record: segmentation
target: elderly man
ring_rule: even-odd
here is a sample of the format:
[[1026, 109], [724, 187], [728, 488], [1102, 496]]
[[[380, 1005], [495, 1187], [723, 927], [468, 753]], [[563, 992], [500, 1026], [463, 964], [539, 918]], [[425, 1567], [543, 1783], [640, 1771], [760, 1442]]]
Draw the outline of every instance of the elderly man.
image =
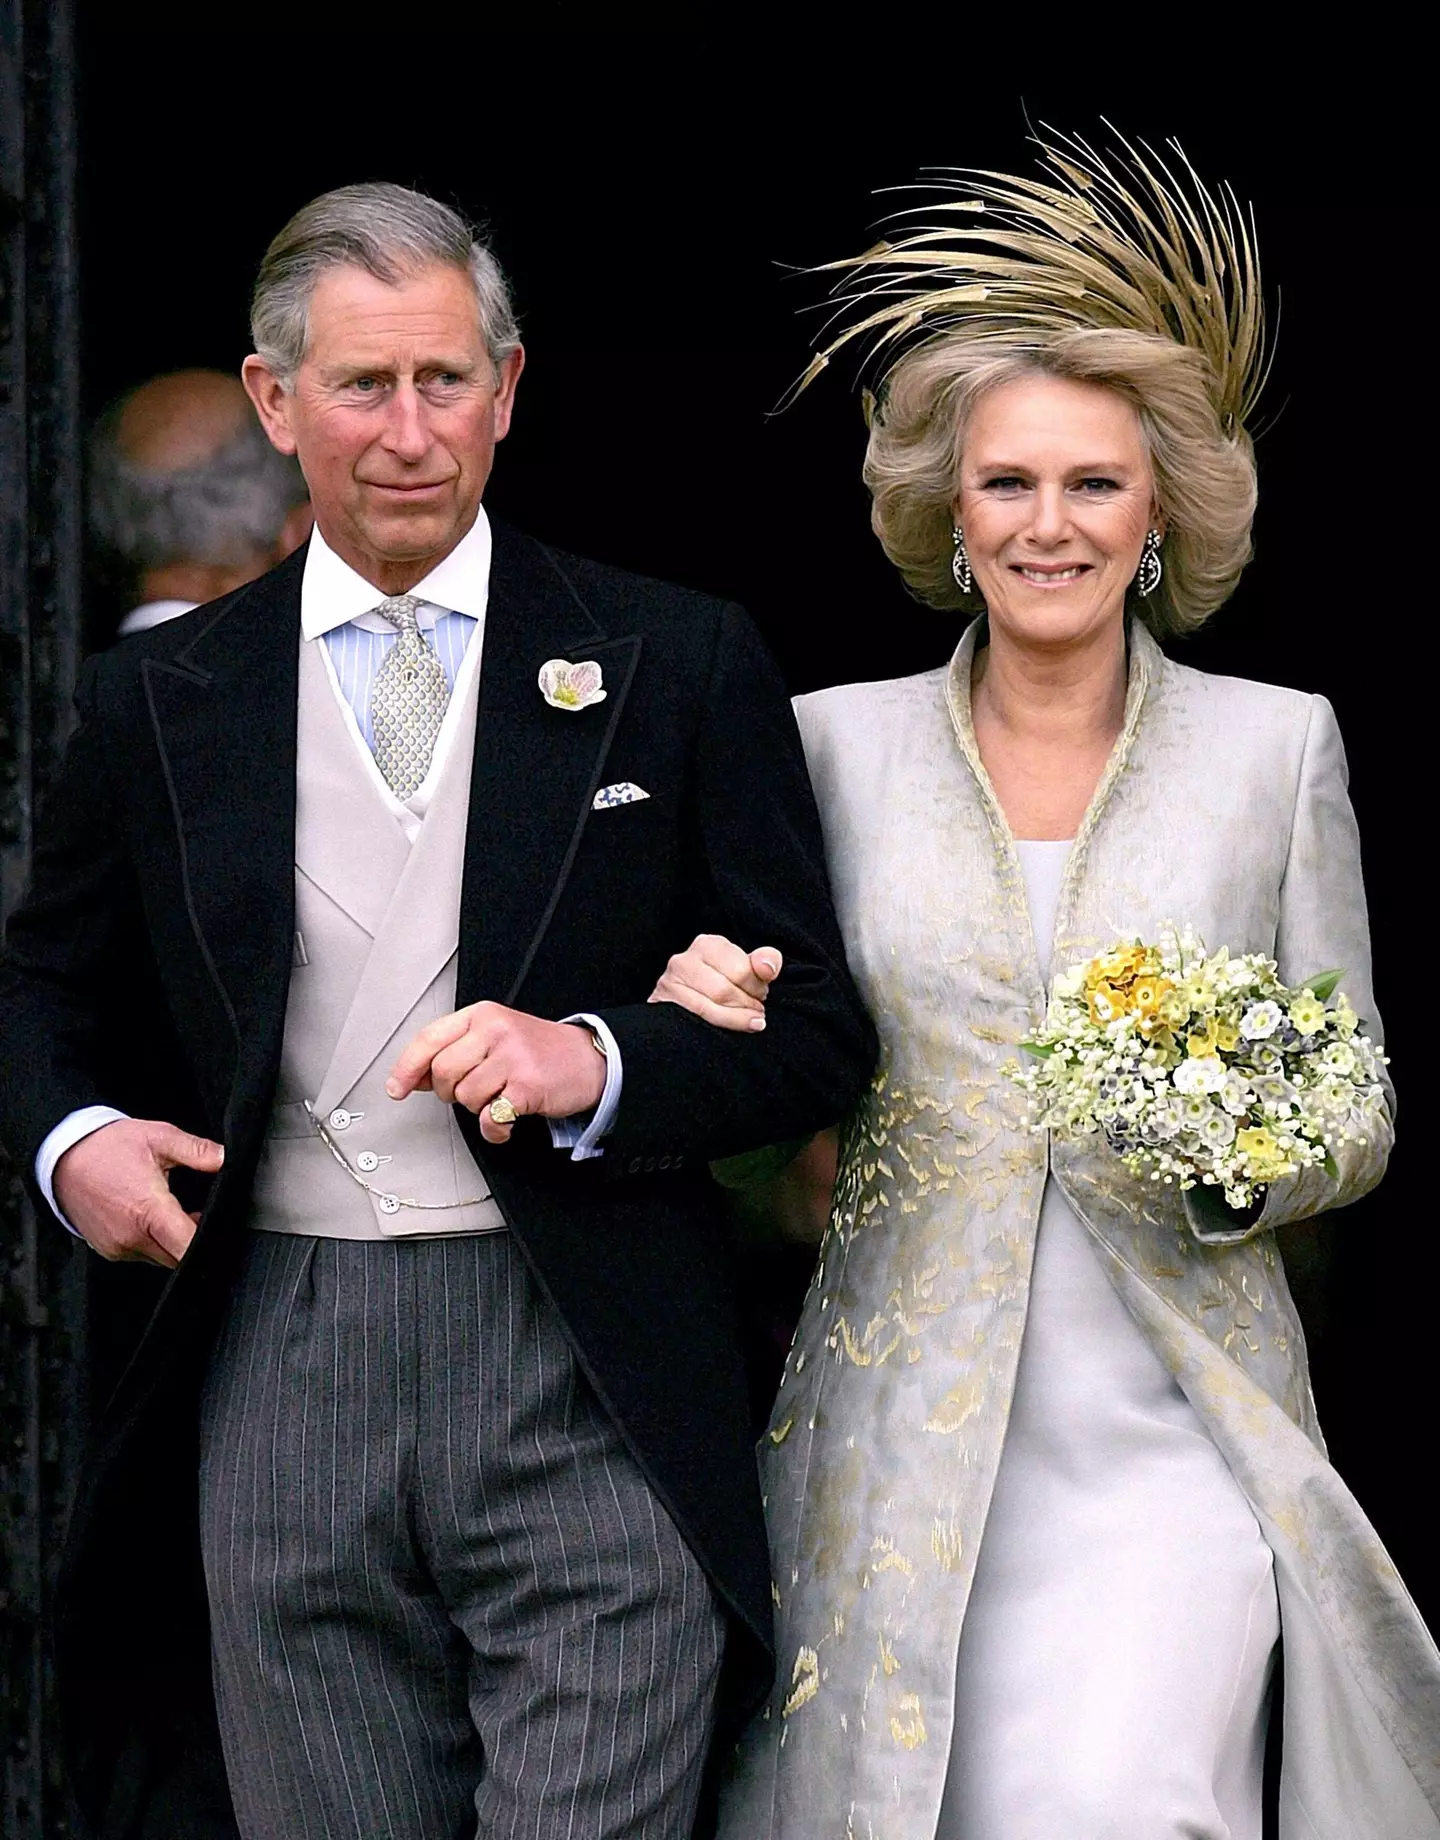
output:
[[117, 576], [129, 607], [118, 626], [120, 637], [144, 630], [249, 583], [291, 554], [309, 533], [311, 518], [304, 479], [295, 460], [272, 447], [238, 378], [204, 368], [159, 375], [125, 393], [99, 418], [91, 442], [88, 493], [89, 529], [104, 561]]
[[[58, 1640], [72, 1772], [85, 1813], [103, 1836], [243, 1835], [246, 1840], [657, 1839], [690, 1833], [707, 1753], [754, 1702], [768, 1669], [770, 1588], [736, 1340], [725, 1221], [705, 1159], [812, 1131], [844, 1110], [870, 1071], [875, 1041], [845, 971], [797, 736], [777, 675], [738, 609], [564, 555], [486, 519], [480, 497], [514, 405], [523, 358], [500, 272], [452, 210], [397, 187], [370, 184], [328, 194], [301, 210], [266, 253], [244, 379], [271, 441], [304, 468], [318, 523], [308, 548], [261, 580], [92, 662], [77, 696], [81, 715], [0, 981], [0, 1132], [58, 1214], [106, 1258], [150, 1258], [176, 1270], [109, 1411], [72, 1530]], [[775, 941], [787, 956], [764, 1031], [738, 1037], [647, 999], [667, 956], [700, 929]], [[205, 1122], [202, 1137], [111, 1104], [107, 996], [127, 966], [157, 984], [155, 1023]], [[192, 1218], [166, 1183], [176, 1167], [214, 1176], [207, 1204]]]

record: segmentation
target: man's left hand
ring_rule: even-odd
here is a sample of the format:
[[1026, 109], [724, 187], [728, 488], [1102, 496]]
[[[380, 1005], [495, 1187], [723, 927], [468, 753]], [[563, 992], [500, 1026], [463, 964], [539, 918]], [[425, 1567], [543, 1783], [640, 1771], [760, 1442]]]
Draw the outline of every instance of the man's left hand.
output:
[[606, 1065], [586, 1027], [548, 1021], [490, 1002], [481, 1002], [444, 1016], [420, 1031], [403, 1050], [386, 1081], [386, 1092], [397, 1101], [416, 1091], [430, 1091], [446, 1103], [459, 1103], [477, 1115], [482, 1136], [491, 1144], [508, 1141], [514, 1125], [498, 1123], [491, 1117], [490, 1104], [503, 1094], [517, 1114], [564, 1118], [590, 1111], [599, 1103], [605, 1087]]

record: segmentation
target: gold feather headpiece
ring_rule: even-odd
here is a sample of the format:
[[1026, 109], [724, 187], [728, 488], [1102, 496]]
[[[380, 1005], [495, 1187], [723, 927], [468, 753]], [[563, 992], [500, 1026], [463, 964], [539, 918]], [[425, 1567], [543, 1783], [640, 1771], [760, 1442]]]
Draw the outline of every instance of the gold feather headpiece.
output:
[[[1117, 135], [1122, 154], [1106, 159], [1083, 140], [1048, 129], [1033, 138], [1049, 171], [1042, 181], [975, 169], [945, 169], [932, 183], [947, 196], [931, 207], [939, 217], [813, 272], [841, 272], [837, 313], [861, 315], [817, 352], [791, 394], [802, 391], [844, 346], [869, 336], [868, 353], [887, 369], [917, 340], [945, 333], [988, 339], [1107, 327], [1160, 335], [1204, 353], [1213, 379], [1215, 406], [1227, 433], [1239, 429], [1254, 406], [1269, 366], [1253, 221], [1227, 185], [1207, 190], [1176, 141], [1169, 142], [1173, 165], [1144, 144], [1134, 147]], [[898, 227], [927, 207], [891, 220]]]

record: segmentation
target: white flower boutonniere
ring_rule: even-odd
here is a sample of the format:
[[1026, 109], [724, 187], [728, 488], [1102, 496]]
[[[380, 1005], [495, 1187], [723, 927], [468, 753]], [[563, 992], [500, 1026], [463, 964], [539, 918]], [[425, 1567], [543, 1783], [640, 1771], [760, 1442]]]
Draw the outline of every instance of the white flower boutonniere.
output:
[[570, 711], [580, 711], [606, 699], [601, 668], [595, 661], [570, 662], [562, 659], [551, 659], [541, 667], [538, 678], [539, 687], [547, 704], [555, 708]]

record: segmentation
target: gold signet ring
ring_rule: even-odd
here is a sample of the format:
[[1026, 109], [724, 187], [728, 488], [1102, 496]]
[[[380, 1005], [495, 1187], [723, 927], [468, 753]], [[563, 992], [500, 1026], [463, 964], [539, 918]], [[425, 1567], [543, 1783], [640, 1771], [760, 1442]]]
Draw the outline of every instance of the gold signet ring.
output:
[[513, 1102], [502, 1093], [490, 1101], [489, 1110], [492, 1121], [495, 1125], [505, 1126], [514, 1125], [519, 1115]]

